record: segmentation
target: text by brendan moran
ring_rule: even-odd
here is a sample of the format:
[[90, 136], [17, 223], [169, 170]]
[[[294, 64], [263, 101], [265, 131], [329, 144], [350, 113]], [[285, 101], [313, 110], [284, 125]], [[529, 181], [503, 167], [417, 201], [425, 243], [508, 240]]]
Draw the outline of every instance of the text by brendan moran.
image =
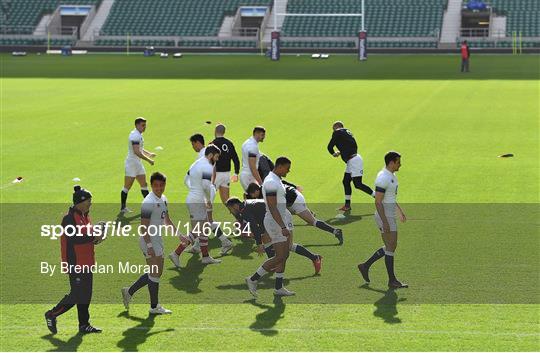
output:
[[88, 273], [99, 274], [133, 274], [154, 273], [158, 272], [158, 265], [136, 264], [132, 264], [127, 261], [125, 262], [119, 261], [116, 266], [112, 264], [98, 264], [98, 263], [91, 265], [71, 265], [66, 262], [61, 262], [58, 264], [52, 264], [42, 261], [40, 264], [40, 273], [52, 276], [57, 273], [64, 274], [84, 274]]

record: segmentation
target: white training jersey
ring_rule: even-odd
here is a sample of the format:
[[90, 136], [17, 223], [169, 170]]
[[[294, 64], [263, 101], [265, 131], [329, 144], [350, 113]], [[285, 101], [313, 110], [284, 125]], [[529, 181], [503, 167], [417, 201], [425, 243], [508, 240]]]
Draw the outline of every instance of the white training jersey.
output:
[[208, 199], [209, 195], [209, 188], [211, 181], [213, 170], [213, 165], [205, 158], [200, 158], [192, 164], [188, 172], [189, 192], [187, 198], [187, 202], [194, 203], [199, 202], [204, 203]]
[[[198, 153], [197, 151], [197, 156], [195, 160], [195, 162], [199, 159], [205, 157], [205, 153], [206, 147], [203, 147]], [[190, 188], [189, 173], [186, 173], [185, 177], [184, 178], [184, 185], [189, 188]]]
[[128, 142], [128, 152], [127, 159], [130, 160], [140, 160], [140, 158], [135, 154], [134, 149], [134, 148], [138, 148], [142, 151], [144, 143], [144, 140], [142, 135], [137, 129], [133, 129], [130, 133], [129, 135]]
[[165, 195], [162, 195], [160, 198], [151, 191], [144, 199], [142, 203], [141, 210], [141, 219], [150, 219], [150, 225], [156, 226], [156, 229], [152, 229], [152, 233], [159, 229], [159, 234], [155, 234], [161, 236], [162, 227], [158, 227], [165, 224], [165, 217], [168, 212], [167, 203], [167, 199]]
[[288, 219], [287, 216], [290, 216], [290, 212], [287, 210], [286, 203], [286, 190], [281, 180], [281, 178], [271, 171], [264, 180], [262, 186], [262, 192], [266, 207], [266, 217], [272, 217], [269, 210], [267, 198], [269, 196], [275, 196], [277, 203], [277, 208], [284, 222]]
[[242, 148], [242, 172], [249, 172], [251, 175], [251, 171], [249, 165], [249, 157], [256, 157], [256, 167], [258, 168], [259, 165], [260, 153], [256, 139], [252, 136], [243, 143]]
[[375, 192], [383, 192], [384, 196], [382, 202], [387, 216], [395, 216], [395, 211], [397, 199], [398, 182], [397, 178], [395, 174], [391, 172], [385, 167], [378, 173], [376, 178], [375, 185]]

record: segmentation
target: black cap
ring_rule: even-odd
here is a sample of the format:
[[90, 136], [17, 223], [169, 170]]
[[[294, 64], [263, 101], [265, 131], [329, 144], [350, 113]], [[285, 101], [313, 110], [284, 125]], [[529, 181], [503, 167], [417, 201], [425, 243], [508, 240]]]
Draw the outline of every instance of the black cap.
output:
[[73, 200], [73, 204], [75, 205], [84, 201], [92, 198], [92, 194], [88, 191], [84, 189], [82, 189], [79, 185], [75, 185], [77, 186], [74, 186]]

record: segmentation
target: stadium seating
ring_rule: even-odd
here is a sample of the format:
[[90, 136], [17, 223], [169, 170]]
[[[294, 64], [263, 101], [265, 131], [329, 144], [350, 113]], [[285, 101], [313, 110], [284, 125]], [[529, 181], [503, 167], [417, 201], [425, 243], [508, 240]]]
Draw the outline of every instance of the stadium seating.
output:
[[129, 34], [136, 35], [171, 36], [216, 36], [222, 23], [224, 16], [234, 14], [240, 5], [269, 5], [272, 0], [181, 0], [161, 0], [157, 2], [153, 0], [116, 0], [112, 8], [108, 18], [102, 30], [102, 35], [124, 35]]
[[[345, 49], [356, 48], [356, 42], [352, 41], [287, 41], [285, 40], [281, 43], [283, 48], [298, 48], [307, 49], [311, 48], [318, 49], [330, 49], [341, 48]], [[410, 41], [368, 41], [368, 48], [437, 48], [437, 42], [435, 41], [426, 42]]]
[[5, 13], [3, 8], [0, 17], [2, 21], [1, 25], [18, 26], [30, 26], [18, 32], [18, 34], [29, 34], [33, 33], [33, 27], [37, 26], [42, 16], [48, 13], [53, 13], [60, 4], [77, 5], [84, 5], [99, 4], [101, 0], [17, 0], [15, 1], [11, 1], [10, 11], [8, 15], [9, 19], [7, 23], [4, 21]]
[[[512, 48], [512, 41], [468, 41], [469, 47], [474, 49], [493, 48]], [[521, 48], [540, 48], [540, 41], [528, 41], [526, 42], [522, 42]], [[461, 44], [460, 42], [457, 42], [455, 47], [459, 48]]]
[[540, 1], [536, 0], [491, 0], [490, 2], [495, 10], [506, 14], [507, 18], [507, 32], [521, 31], [523, 36], [529, 37], [530, 36], [540, 36]]
[[[431, 35], [434, 31], [441, 28], [444, 9], [445, 0], [379, 0], [375, 1], [366, 1], [366, 28], [370, 36], [382, 37], [399, 36], [414, 37]], [[284, 36], [319, 36], [323, 37], [342, 36], [356, 36], [361, 27], [361, 17], [286, 17], [284, 23], [282, 32]], [[340, 0], [336, 1], [318, 0], [289, 0], [287, 10], [290, 13], [361, 13], [361, 0]]]
[[[130, 40], [130, 46], [143, 47], [149, 46], [162, 47], [174, 47], [176, 43], [172, 40]], [[100, 46], [111, 46], [115, 47], [120, 46], [125, 47], [127, 44], [127, 40], [121, 40], [117, 39], [115, 40], [105, 39], [95, 41], [95, 45]]]
[[[0, 38], [0, 46], [47, 46], [47, 39], [22, 38]], [[60, 46], [73, 45], [75, 41], [68, 39], [51, 39], [50, 45], [55, 47]]]

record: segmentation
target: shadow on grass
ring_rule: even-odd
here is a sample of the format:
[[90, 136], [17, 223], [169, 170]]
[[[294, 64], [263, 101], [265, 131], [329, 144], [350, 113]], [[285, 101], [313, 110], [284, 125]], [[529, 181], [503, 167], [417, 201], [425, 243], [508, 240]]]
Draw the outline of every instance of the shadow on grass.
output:
[[273, 328], [277, 323], [283, 316], [285, 309], [285, 304], [280, 296], [274, 296], [273, 305], [269, 305], [257, 303], [255, 299], [248, 300], [246, 303], [249, 303], [257, 307], [266, 310], [256, 315], [255, 321], [250, 325], [250, 329], [258, 332], [265, 336], [275, 336], [280, 332], [276, 329]]
[[399, 324], [403, 322], [398, 316], [397, 304], [400, 302], [406, 301], [406, 298], [398, 298], [397, 290], [391, 289], [384, 290], [372, 288], [367, 284], [365, 284], [359, 287], [363, 289], [383, 294], [381, 298], [374, 303], [376, 309], [373, 314], [377, 317], [383, 319], [385, 323], [392, 324]]
[[64, 352], [62, 351], [74, 352], [78, 350], [78, 348], [82, 342], [84, 334], [77, 333], [66, 341], [56, 338], [53, 334], [49, 334], [41, 337], [41, 338], [50, 342], [50, 343], [56, 347], [48, 351], [55, 352]]
[[173, 286], [175, 288], [188, 294], [196, 294], [201, 292], [199, 285], [202, 280], [201, 275], [204, 269], [205, 265], [202, 264], [200, 256], [197, 254], [193, 254], [185, 252], [181, 256], [181, 261], [185, 261], [185, 257], [189, 257], [189, 259], [185, 266], [179, 269], [173, 267], [171, 270], [176, 272], [179, 274], [176, 276], [171, 278], [170, 282]]
[[121, 212], [119, 212], [116, 216], [116, 222], [119, 226], [123, 226], [131, 224], [131, 222], [135, 220], [140, 219], [140, 213], [138, 214], [133, 215], [129, 217], [126, 217], [125, 213]]
[[326, 220], [325, 222], [333, 226], [347, 225], [348, 224], [360, 221], [365, 217], [367, 216], [371, 216], [374, 214], [355, 215], [345, 214], [346, 218], [341, 219], [335, 218], [331, 218]]
[[131, 352], [138, 351], [138, 346], [146, 342], [147, 339], [151, 336], [161, 333], [175, 331], [171, 328], [150, 332], [155, 324], [155, 319], [156, 315], [150, 315], [146, 318], [142, 318], [129, 315], [129, 314], [126, 310], [118, 315], [118, 317], [123, 317], [133, 321], [138, 322], [138, 325], [130, 328], [123, 332], [123, 339], [117, 343], [117, 347], [124, 352]]
[[[224, 290], [240, 290], [244, 291], [248, 294], [248, 289], [246, 283], [242, 281], [242, 283], [233, 284], [221, 285], [216, 286], [217, 289]], [[258, 281], [257, 285], [257, 289], [274, 289], [275, 283], [274, 279], [269, 276], [265, 276], [264, 278]], [[288, 285], [291, 282], [302, 280], [314, 277], [318, 277], [320, 275], [312, 275], [289, 278], [284, 277], [283, 282], [284, 286]]]

